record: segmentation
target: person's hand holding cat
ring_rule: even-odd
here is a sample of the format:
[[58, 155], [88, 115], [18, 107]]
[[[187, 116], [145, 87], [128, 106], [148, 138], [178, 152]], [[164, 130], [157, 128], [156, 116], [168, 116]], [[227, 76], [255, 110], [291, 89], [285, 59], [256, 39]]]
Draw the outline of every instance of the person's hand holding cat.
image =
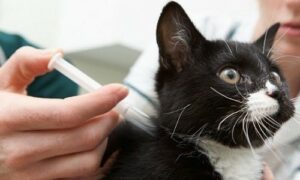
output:
[[35, 77], [48, 72], [47, 65], [51, 57], [56, 52], [49, 50], [39, 50], [32, 48], [26, 47], [18, 50], [0, 69], [0, 149], [0, 179], [4, 180], [9, 179], [46, 179], [67, 178], [82, 177], [87, 178], [99, 170], [99, 165], [107, 143], [107, 137], [110, 132], [119, 122], [119, 118], [117, 113], [110, 111], [115, 105], [127, 95], [128, 91], [126, 88], [120, 85], [108, 85], [95, 92], [80, 96], [63, 99], [47, 99], [30, 97], [25, 95], [27, 86]]
[[263, 175], [262, 180], [274, 180], [274, 176], [269, 166], [267, 165], [265, 165]]

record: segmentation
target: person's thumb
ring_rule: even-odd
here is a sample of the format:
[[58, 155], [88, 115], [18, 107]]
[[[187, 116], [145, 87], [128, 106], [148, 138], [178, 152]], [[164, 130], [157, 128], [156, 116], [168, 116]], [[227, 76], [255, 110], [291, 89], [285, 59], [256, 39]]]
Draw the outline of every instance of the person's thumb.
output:
[[14, 92], [23, 93], [26, 89], [29, 84], [33, 81], [35, 77], [42, 75], [49, 71], [47, 66], [52, 56], [56, 53], [62, 51], [59, 49], [47, 50], [43, 50], [37, 49], [30, 47], [23, 47], [18, 49], [0, 69], [0, 79], [1, 77], [0, 85], [0, 89], [4, 89], [9, 90]]

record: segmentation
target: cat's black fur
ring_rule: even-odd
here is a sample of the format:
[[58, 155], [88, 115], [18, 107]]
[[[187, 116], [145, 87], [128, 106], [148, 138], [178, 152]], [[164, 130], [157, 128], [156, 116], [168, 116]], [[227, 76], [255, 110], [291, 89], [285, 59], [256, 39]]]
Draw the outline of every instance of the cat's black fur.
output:
[[[206, 40], [195, 27], [182, 8], [176, 2], [170, 2], [163, 10], [157, 26], [157, 41], [159, 48], [160, 60], [160, 66], [156, 76], [156, 89], [160, 104], [158, 117], [153, 119], [157, 127], [153, 138], [126, 123], [118, 127], [111, 136], [108, 148], [107, 155], [115, 149], [120, 149], [119, 155], [106, 179], [193, 179], [216, 180], [223, 179], [221, 174], [217, 172], [206, 155], [201, 152], [201, 147], [196, 143], [203, 138], [213, 140], [226, 146], [234, 148], [250, 147], [243, 130], [242, 123], [237, 123], [234, 132], [234, 140], [231, 135], [231, 131], [236, 121], [242, 114], [238, 113], [222, 123], [223, 128], [218, 128], [219, 123], [225, 116], [242, 108], [242, 104], [230, 100], [213, 91], [212, 88], [233, 99], [241, 101], [250, 93], [265, 88], [266, 79], [279, 86], [279, 91], [272, 95], [280, 103], [280, 111], [271, 117], [281, 124], [288, 120], [293, 114], [294, 108], [287, 95], [287, 87], [278, 68], [266, 55], [272, 46], [279, 24], [274, 25], [254, 43], [242, 43], [230, 41], [226, 43], [220, 40], [212, 41]], [[218, 73], [226, 67], [233, 67], [241, 73], [241, 80], [235, 85], [229, 84], [220, 79]], [[256, 133], [253, 123], [249, 123], [249, 136], [252, 146], [257, 147], [263, 145], [263, 141]], [[266, 123], [265, 126], [270, 129], [271, 133], [265, 133], [270, 137], [280, 128]], [[271, 72], [277, 72], [282, 80], [281, 85], [271, 76]], [[265, 53], [261, 53], [263, 48]]]

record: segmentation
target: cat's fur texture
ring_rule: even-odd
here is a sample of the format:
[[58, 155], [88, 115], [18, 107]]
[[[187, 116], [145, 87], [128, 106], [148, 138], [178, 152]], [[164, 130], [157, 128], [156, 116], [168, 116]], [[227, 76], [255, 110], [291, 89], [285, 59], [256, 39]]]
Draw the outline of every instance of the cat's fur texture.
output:
[[254, 43], [242, 43], [231, 41], [226, 42], [221, 40], [211, 41], [206, 40], [195, 27], [180, 5], [171, 1], [163, 10], [157, 26], [157, 40], [160, 56], [159, 60], [160, 66], [156, 76], [156, 89], [160, 104], [158, 117], [153, 119], [157, 127], [154, 138], [126, 124], [118, 127], [112, 135], [108, 150], [121, 149], [117, 159], [106, 179], [165, 179], [174, 180], [178, 179], [227, 180], [257, 180], [261, 178], [263, 166], [258, 156], [254, 156], [253, 149], [261, 147], [266, 139], [271, 138], [281, 125], [293, 115], [294, 108], [288, 97], [286, 83], [279, 70], [267, 55], [272, 46], [279, 24], [274, 25]]

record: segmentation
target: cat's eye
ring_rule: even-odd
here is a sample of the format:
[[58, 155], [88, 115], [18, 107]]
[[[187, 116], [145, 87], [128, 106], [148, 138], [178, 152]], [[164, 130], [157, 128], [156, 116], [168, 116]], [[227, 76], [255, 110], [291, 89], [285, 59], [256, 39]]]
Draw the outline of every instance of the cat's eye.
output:
[[280, 86], [282, 83], [281, 79], [278, 73], [274, 72], [271, 72], [271, 77], [277, 84], [278, 85]]
[[240, 75], [238, 71], [232, 68], [226, 68], [224, 69], [218, 74], [220, 78], [221, 79], [226, 82], [230, 84], [234, 84], [238, 83], [240, 79]]

